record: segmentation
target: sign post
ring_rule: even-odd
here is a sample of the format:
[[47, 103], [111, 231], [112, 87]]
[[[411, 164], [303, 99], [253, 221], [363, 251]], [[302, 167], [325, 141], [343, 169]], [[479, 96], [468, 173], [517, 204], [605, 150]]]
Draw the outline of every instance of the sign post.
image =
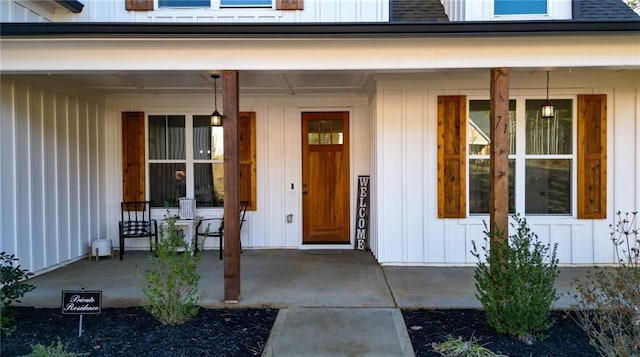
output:
[[101, 310], [102, 291], [100, 290], [89, 291], [81, 290], [77, 291], [69, 290], [64, 290], [62, 293], [62, 314], [80, 315], [79, 326], [79, 337], [81, 337], [82, 333], [83, 314], [100, 314]]
[[355, 250], [366, 250], [368, 245], [369, 212], [369, 185], [370, 177], [361, 175], [358, 178], [358, 196], [356, 218]]

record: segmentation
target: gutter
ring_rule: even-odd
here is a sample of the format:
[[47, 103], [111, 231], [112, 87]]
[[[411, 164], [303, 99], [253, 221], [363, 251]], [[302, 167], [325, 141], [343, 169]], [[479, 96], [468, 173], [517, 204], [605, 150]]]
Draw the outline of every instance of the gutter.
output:
[[73, 13], [79, 13], [83, 10], [84, 4], [79, 1], [75, 0], [55, 0], [56, 3], [67, 9]]
[[545, 35], [626, 34], [640, 34], [640, 20], [600, 21], [568, 21], [527, 21], [472, 22], [404, 23], [328, 23], [324, 24], [268, 23], [235, 23], [231, 24], [167, 23], [0, 23], [0, 32], [2, 38], [29, 37], [47, 38], [72, 37], [102, 38], [107, 37], [139, 38], [159, 37], [194, 38], [366, 38], [428, 37], [465, 36], [522, 36]]

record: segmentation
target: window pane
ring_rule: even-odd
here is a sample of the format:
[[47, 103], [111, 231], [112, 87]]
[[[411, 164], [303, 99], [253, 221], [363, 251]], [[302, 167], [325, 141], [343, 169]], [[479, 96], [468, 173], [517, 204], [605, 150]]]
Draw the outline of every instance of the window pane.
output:
[[[222, 206], [222, 197], [220, 195], [223, 190], [223, 181], [222, 176], [223, 164], [197, 163], [194, 166], [194, 196], [197, 203], [197, 207], [218, 207]], [[214, 176], [214, 170], [219, 175], [217, 179]], [[220, 186], [216, 186], [217, 182]]]
[[179, 207], [178, 198], [186, 196], [186, 168], [184, 163], [149, 163], [150, 192], [150, 198], [152, 207], [164, 207], [166, 203], [170, 207]]
[[571, 159], [527, 159], [525, 167], [526, 183], [525, 190], [526, 194], [525, 199], [525, 214], [571, 214]]
[[331, 130], [331, 121], [326, 120], [322, 120], [319, 122], [320, 126], [319, 131], [322, 132], [330, 132]]
[[332, 136], [332, 144], [343, 144], [343, 134], [341, 133], [333, 133]]
[[210, 121], [210, 116], [199, 115], [193, 117], [193, 145], [194, 159], [199, 160], [206, 160], [211, 159], [211, 143], [212, 133]]
[[317, 133], [309, 133], [309, 144], [311, 145], [315, 145], [319, 144], [319, 134]]
[[331, 144], [331, 133], [321, 133], [320, 136], [320, 144], [322, 145], [326, 145]]
[[161, 7], [210, 7], [210, 0], [158, 0], [158, 6]]
[[[469, 155], [490, 155], [490, 100], [469, 100], [469, 114], [468, 143]], [[515, 154], [516, 132], [516, 100], [509, 100], [509, 149], [511, 154]]]
[[[469, 162], [469, 212], [472, 214], [490, 214], [490, 160], [486, 159], [471, 159]], [[515, 177], [515, 160], [509, 160], [509, 213], [515, 213], [515, 193], [514, 189]]]
[[336, 132], [342, 132], [343, 130], [343, 121], [341, 120], [334, 120], [333, 123], [333, 131]]
[[308, 123], [308, 131], [311, 132], [317, 132], [319, 129], [319, 121], [317, 120], [310, 120]]
[[155, 160], [185, 159], [185, 116], [149, 116], [148, 124], [149, 138], [149, 159]]
[[541, 118], [540, 109], [545, 100], [527, 100], [525, 105], [526, 115], [526, 153], [539, 155], [568, 154], [572, 154], [572, 120], [573, 116], [572, 109], [572, 100], [568, 99], [564, 100], [552, 100], [556, 114], [554, 118], [548, 119]]
[[547, 14], [547, 0], [494, 0], [494, 15], [506, 15], [529, 14]]
[[216, 161], [223, 161], [224, 153], [224, 146], [223, 127], [211, 127], [211, 139], [212, 144], [211, 148], [212, 154], [212, 159]]
[[221, 6], [271, 6], [272, 4], [272, 0], [221, 0]]

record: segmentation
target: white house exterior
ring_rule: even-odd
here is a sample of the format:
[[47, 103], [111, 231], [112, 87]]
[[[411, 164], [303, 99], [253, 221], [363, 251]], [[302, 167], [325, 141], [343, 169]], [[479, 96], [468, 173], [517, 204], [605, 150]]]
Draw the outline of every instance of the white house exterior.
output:
[[[487, 22], [402, 22], [393, 16], [393, 4], [382, 0], [305, 0], [303, 10], [275, 10], [276, 3], [267, 8], [223, 8], [218, 0], [212, 0], [209, 8], [165, 9], [155, 0], [151, 11], [125, 11], [125, 0], [82, 1], [84, 8], [77, 14], [62, 6], [19, 0], [1, 3], [2, 28], [0, 67], [1, 91], [0, 172], [0, 250], [16, 254], [24, 268], [39, 273], [87, 256], [91, 240], [105, 237], [118, 246], [118, 223], [123, 192], [122, 124], [123, 112], [144, 112], [147, 145], [150, 116], [185, 115], [185, 131], [193, 130], [192, 115], [208, 115], [213, 109], [213, 87], [209, 74], [236, 69], [240, 80], [240, 112], [255, 112], [256, 208], [248, 212], [241, 236], [243, 249], [354, 249], [359, 175], [371, 176], [369, 246], [381, 265], [472, 265], [471, 241], [482, 242], [485, 214], [469, 167], [480, 167], [487, 156], [470, 148], [483, 130], [475, 119], [489, 99], [490, 68], [510, 68], [509, 98], [515, 102], [513, 211], [525, 213], [533, 229], [545, 242], [558, 243], [558, 257], [562, 265], [590, 265], [616, 262], [609, 235], [616, 211], [631, 212], [640, 209], [640, 22], [633, 18], [598, 22], [571, 21], [571, 2], [548, 0], [549, 17], [519, 15], [518, 21], [503, 21], [493, 15], [467, 14], [459, 20], [482, 20]], [[307, 244], [303, 239], [303, 114], [320, 112], [346, 112], [348, 116], [348, 161], [349, 235], [347, 244]], [[579, 102], [584, 95], [603, 95], [606, 177], [603, 218], [583, 218], [578, 216]], [[439, 217], [438, 102], [444, 96], [456, 96], [465, 104], [466, 138], [464, 155], [465, 201], [461, 218]], [[531, 129], [528, 108], [547, 97], [546, 71], [550, 75], [548, 97], [564, 110], [565, 134], [563, 151], [530, 151]], [[563, 167], [564, 196], [552, 211], [532, 203], [533, 164], [553, 161]], [[221, 216], [222, 207], [201, 207], [198, 216]], [[127, 240], [129, 249], [148, 249], [148, 240]], [[186, 159], [187, 174], [191, 173], [198, 161]], [[186, 185], [186, 196], [194, 197], [193, 181]], [[453, 20], [451, 0], [442, 6]], [[165, 209], [156, 207], [152, 213], [161, 220]], [[191, 151], [195, 141], [187, 135], [185, 148]], [[546, 186], [538, 192], [543, 196], [555, 191]], [[204, 248], [217, 249], [217, 242], [211, 239]], [[152, 178], [147, 174], [145, 186], [149, 195]], [[156, 163], [147, 155], [145, 165]]]

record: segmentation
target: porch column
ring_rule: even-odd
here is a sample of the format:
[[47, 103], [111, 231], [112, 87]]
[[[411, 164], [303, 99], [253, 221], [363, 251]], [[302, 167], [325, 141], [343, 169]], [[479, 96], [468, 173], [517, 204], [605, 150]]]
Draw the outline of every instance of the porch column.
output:
[[[490, 158], [490, 230], [492, 234], [490, 242], [492, 262], [500, 262], [502, 255], [499, 248], [506, 244], [508, 237], [508, 226], [509, 194], [508, 187], [509, 167], [508, 163], [509, 147], [509, 68], [492, 68], [490, 74], [490, 141], [491, 145]], [[498, 267], [499, 264], [491, 264], [491, 268]]]
[[226, 70], [222, 72], [223, 84], [223, 108], [225, 116], [223, 122], [224, 148], [224, 235], [224, 302], [238, 303], [240, 292], [240, 242], [239, 219], [239, 130], [238, 122], [239, 110], [239, 95], [238, 72], [234, 70]]

